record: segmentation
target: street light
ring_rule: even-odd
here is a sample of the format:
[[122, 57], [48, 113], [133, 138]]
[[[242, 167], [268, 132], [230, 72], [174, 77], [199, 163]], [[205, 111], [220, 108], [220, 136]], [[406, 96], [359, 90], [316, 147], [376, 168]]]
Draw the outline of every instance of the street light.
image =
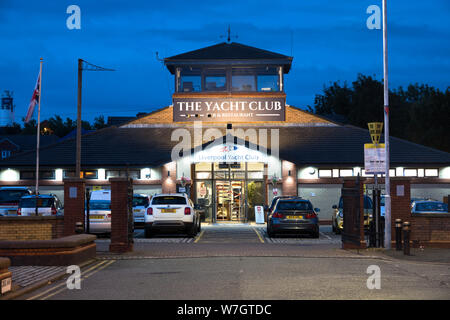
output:
[[386, 191], [385, 200], [385, 248], [390, 250], [391, 246], [391, 208], [390, 185], [390, 178], [389, 174], [390, 164], [389, 141], [389, 99], [388, 76], [388, 56], [387, 33], [387, 0], [382, 0], [383, 22], [383, 65], [384, 87], [384, 121], [385, 143], [385, 152], [386, 158], [385, 162], [386, 166], [385, 173], [385, 187]]
[[78, 88], [77, 111], [77, 125], [76, 148], [76, 177], [80, 179], [81, 163], [81, 108], [82, 86], [82, 74], [83, 70], [88, 71], [116, 71], [113, 69], [109, 69], [97, 66], [90, 63], [81, 59], [78, 59]]

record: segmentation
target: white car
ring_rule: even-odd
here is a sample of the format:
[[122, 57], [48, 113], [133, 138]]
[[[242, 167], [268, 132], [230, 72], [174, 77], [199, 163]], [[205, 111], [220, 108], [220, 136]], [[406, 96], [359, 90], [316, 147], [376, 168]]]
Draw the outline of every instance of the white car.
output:
[[145, 216], [145, 237], [148, 238], [158, 231], [177, 231], [187, 233], [189, 237], [194, 237], [201, 229], [201, 223], [199, 213], [194, 209], [194, 205], [185, 193], [176, 193], [174, 194], [158, 194], [153, 196], [151, 200], [150, 205]]
[[134, 194], [133, 197], [133, 215], [134, 225], [143, 225], [145, 221], [145, 215], [150, 204], [150, 198], [148, 195], [142, 194]]
[[96, 190], [91, 192], [89, 204], [89, 233], [111, 233], [111, 190]]

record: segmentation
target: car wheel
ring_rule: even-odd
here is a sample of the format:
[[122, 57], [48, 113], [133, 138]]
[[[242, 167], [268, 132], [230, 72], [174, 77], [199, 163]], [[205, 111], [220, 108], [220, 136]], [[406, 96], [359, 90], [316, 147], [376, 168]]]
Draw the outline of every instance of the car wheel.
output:
[[150, 228], [145, 228], [144, 230], [144, 234], [145, 238], [151, 238], [153, 235], [153, 233]]
[[341, 230], [338, 228], [336, 228], [336, 232], [334, 232], [338, 235], [341, 234]]
[[271, 238], [275, 236], [274, 232], [273, 232], [271, 227], [268, 226], [267, 229], [267, 235]]
[[192, 225], [188, 230], [187, 235], [188, 233], [188, 237], [195, 237], [197, 233], [198, 228], [197, 224], [192, 224]]
[[197, 232], [201, 232], [201, 220], [199, 220], [198, 225], [198, 227]]
[[314, 231], [316, 232], [312, 233], [312, 238], [317, 238], [315, 239], [319, 238], [320, 234], [319, 236], [319, 231]]

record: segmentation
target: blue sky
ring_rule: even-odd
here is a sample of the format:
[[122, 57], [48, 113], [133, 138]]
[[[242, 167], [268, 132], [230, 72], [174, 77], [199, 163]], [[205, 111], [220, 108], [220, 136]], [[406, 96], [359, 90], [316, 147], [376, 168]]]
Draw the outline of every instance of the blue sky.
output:
[[[315, 94], [320, 93], [324, 85], [336, 80], [352, 82], [359, 72], [382, 79], [382, 30], [368, 30], [366, 8], [373, 4], [381, 6], [381, 0], [350, 0], [240, 1], [140, 1], [98, 0], [44, 1], [0, 0], [0, 90], [14, 90], [17, 123], [25, 115], [39, 69], [39, 58], [44, 57], [42, 109], [42, 117], [47, 118], [57, 114], [63, 117], [76, 118], [77, 59], [81, 58], [95, 64], [116, 69], [116, 72], [85, 72], [83, 82], [83, 119], [91, 121], [98, 115], [132, 116], [139, 112], [148, 112], [170, 104], [174, 79], [156, 57], [156, 51], [162, 58], [225, 41], [220, 36], [226, 34], [227, 24], [231, 25], [232, 33], [239, 36], [235, 41], [288, 55], [294, 55], [293, 67], [286, 78], [287, 103], [302, 108], [313, 104]], [[394, 88], [418, 82], [444, 89], [450, 86], [450, 0], [413, 1], [390, 0], [388, 4], [389, 24], [389, 57], [390, 85]], [[81, 9], [81, 30], [69, 30], [66, 26], [66, 7], [76, 3]]]

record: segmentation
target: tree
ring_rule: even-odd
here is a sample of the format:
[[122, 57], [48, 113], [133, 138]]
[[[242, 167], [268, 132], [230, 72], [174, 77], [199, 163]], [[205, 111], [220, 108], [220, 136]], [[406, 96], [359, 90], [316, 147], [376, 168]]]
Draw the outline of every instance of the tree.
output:
[[[450, 152], [450, 142], [447, 138], [450, 109], [450, 92], [448, 87], [445, 92], [427, 85], [414, 84], [408, 86], [406, 91], [401, 87], [389, 92], [390, 116], [390, 134], [394, 136], [442, 150]], [[344, 119], [344, 122], [367, 129], [367, 122], [383, 121], [384, 117], [383, 108], [383, 83], [371, 77], [359, 74], [356, 81], [352, 82], [352, 88], [348, 87], [346, 83], [342, 86], [337, 81], [323, 89], [323, 93], [316, 95], [314, 102], [314, 109], [308, 106], [309, 111], [333, 118]]]
[[98, 117], [94, 118], [94, 122], [93, 127], [96, 131], [97, 130], [107, 127], [107, 123], [106, 125], [104, 117], [105, 116], [101, 115]]

